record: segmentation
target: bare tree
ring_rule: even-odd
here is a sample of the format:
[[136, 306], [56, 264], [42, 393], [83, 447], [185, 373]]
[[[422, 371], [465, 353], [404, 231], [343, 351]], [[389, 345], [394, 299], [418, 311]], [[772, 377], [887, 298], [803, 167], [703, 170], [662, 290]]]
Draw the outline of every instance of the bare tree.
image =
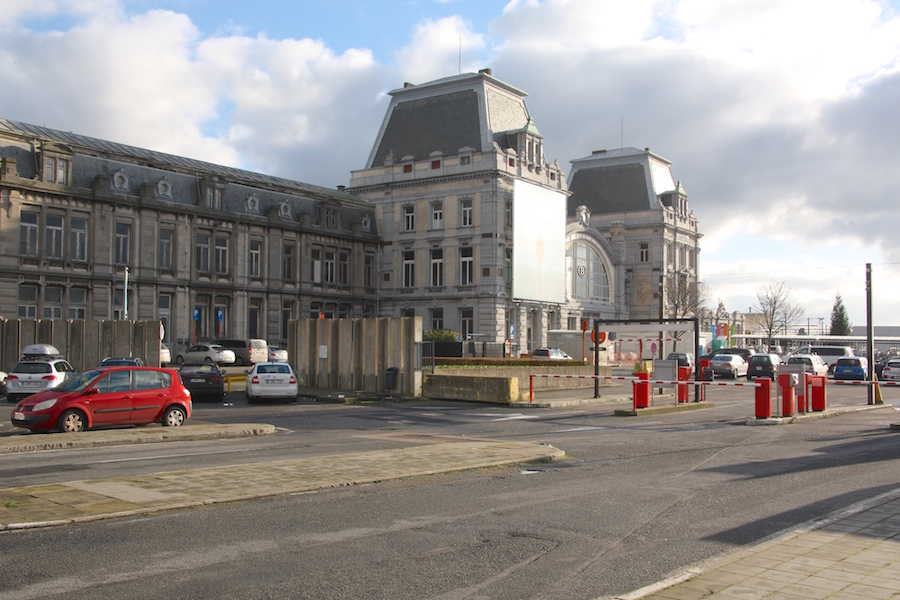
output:
[[[666, 292], [668, 303], [669, 313], [672, 318], [681, 318], [698, 317], [701, 311], [705, 306], [710, 297], [710, 293], [707, 286], [702, 282], [692, 279], [687, 273], [676, 273], [669, 277], [666, 284]], [[684, 331], [673, 332], [672, 351], [676, 351], [676, 339], [685, 333]]]
[[787, 329], [799, 321], [804, 314], [803, 309], [791, 302], [790, 291], [785, 282], [777, 283], [773, 281], [757, 290], [757, 298], [758, 304], [757, 309], [762, 317], [762, 324], [767, 337], [767, 346], [772, 346], [775, 332], [783, 330], [786, 334]]

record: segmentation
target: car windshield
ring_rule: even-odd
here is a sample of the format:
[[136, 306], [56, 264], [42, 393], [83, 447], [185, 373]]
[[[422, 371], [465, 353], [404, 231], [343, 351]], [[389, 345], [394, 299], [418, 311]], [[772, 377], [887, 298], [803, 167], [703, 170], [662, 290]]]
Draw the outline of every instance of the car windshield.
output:
[[210, 345], [209, 348], [213, 351], [218, 352], [226, 350], [223, 346], [219, 345]]
[[94, 369], [82, 372], [69, 379], [55, 389], [68, 392], [81, 391], [85, 389], [103, 373], [102, 371]]
[[290, 369], [287, 365], [281, 364], [267, 364], [263, 365], [258, 365], [258, 373], [267, 374], [290, 374]]
[[712, 356], [712, 361], [717, 362], [730, 362], [732, 359], [732, 355], [730, 355], [721, 354], [713, 357]]
[[185, 365], [180, 368], [180, 373], [188, 375], [201, 374], [218, 374], [218, 370], [213, 364], [203, 364], [201, 365]]
[[837, 366], [842, 366], [859, 367], [860, 363], [859, 359], [852, 359], [842, 358], [837, 361]]

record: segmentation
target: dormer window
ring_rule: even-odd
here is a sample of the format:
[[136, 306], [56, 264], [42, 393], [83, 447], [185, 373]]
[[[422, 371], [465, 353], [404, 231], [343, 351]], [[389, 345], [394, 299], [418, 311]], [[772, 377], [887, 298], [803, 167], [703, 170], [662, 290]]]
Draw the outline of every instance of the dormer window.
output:
[[441, 167], [441, 160], [432, 160], [431, 163], [431, 167], [433, 170], [442, 168]]
[[413, 165], [411, 164], [404, 164], [403, 167], [403, 173], [412, 173], [413, 169]]
[[338, 226], [338, 213], [337, 209], [329, 207], [323, 208], [324, 226], [331, 229], [336, 229]]
[[44, 162], [43, 181], [49, 183], [54, 183], [60, 185], [67, 185], [68, 181], [68, 167], [69, 161], [63, 158], [44, 156]]

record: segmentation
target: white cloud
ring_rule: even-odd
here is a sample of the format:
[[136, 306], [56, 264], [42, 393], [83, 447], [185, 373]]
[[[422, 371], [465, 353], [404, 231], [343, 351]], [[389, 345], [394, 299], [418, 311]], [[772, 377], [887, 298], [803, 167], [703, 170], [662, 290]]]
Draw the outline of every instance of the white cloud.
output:
[[473, 64], [472, 56], [484, 46], [484, 36], [472, 32], [469, 25], [460, 17], [456, 16], [433, 20], [427, 20], [417, 25], [410, 43], [396, 52], [394, 59], [395, 67], [404, 80], [414, 83], [420, 83], [465, 72], [476, 71], [484, 65]]

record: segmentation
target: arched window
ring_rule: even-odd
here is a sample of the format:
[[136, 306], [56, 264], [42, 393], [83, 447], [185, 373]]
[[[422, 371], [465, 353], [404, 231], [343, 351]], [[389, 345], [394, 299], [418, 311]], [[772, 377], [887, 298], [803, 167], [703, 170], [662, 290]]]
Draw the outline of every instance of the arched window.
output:
[[576, 241], [567, 246], [567, 262], [570, 266], [570, 287], [573, 298], [604, 301], [609, 302], [609, 278], [604, 264], [595, 248], [584, 242]]

